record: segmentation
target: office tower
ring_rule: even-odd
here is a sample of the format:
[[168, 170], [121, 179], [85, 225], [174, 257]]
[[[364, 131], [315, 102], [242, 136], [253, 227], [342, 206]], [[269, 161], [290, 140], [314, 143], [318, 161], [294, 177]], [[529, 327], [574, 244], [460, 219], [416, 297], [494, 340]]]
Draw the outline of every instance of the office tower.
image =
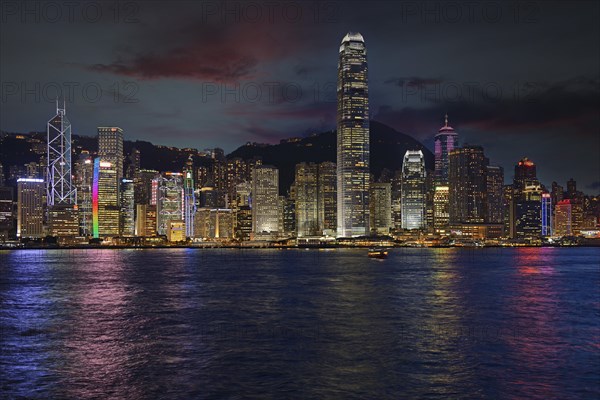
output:
[[433, 225], [436, 232], [444, 231], [448, 228], [449, 222], [449, 186], [436, 186], [434, 193], [434, 223]]
[[369, 142], [369, 116], [366, 49], [363, 37], [360, 33], [348, 33], [343, 39], [339, 50], [337, 102], [337, 237], [344, 237], [365, 235], [369, 233], [369, 165], [370, 161]]
[[391, 195], [391, 183], [371, 183], [370, 188], [370, 193], [369, 197], [370, 201], [370, 226], [373, 233], [381, 235], [388, 235], [392, 227]]
[[577, 193], [577, 188], [576, 181], [572, 178], [570, 178], [567, 182], [567, 189], [566, 193], [568, 198], [571, 199], [577, 197], [578, 191]]
[[512, 238], [516, 237], [515, 230], [514, 201], [513, 200], [513, 188], [512, 184], [508, 185], [505, 185], [503, 189], [503, 221], [504, 237]]
[[394, 230], [399, 230], [402, 228], [401, 209], [401, 202], [402, 192], [401, 188], [402, 180], [402, 170], [397, 170], [394, 174], [393, 178], [391, 179], [392, 187], [392, 219]]
[[551, 191], [551, 195], [552, 209], [554, 210], [555, 205], [557, 204], [564, 199], [564, 191], [563, 187], [556, 182], [552, 182]]
[[186, 165], [183, 171], [184, 203], [184, 213], [185, 231], [186, 237], [194, 237], [194, 219], [196, 211], [196, 204], [195, 189], [193, 175], [193, 164], [192, 155], [190, 155], [186, 163]]
[[196, 238], [207, 239], [231, 239], [234, 235], [234, 214], [232, 209], [221, 209], [199, 208], [196, 212], [194, 233]]
[[329, 235], [333, 235], [337, 227], [337, 183], [336, 164], [332, 162], [324, 162], [319, 164], [318, 169], [318, 211], [319, 215], [318, 219], [319, 223], [319, 231]]
[[448, 186], [449, 153], [458, 147], [458, 135], [451, 126], [448, 125], [448, 116], [446, 113], [445, 120], [445, 124], [439, 131], [434, 140], [435, 161], [434, 184], [437, 186]]
[[571, 203], [569, 199], [566, 199], [561, 201], [555, 206], [554, 225], [555, 226], [554, 233], [557, 236], [569, 236], [573, 234], [572, 228]]
[[434, 179], [433, 175], [434, 171], [426, 171], [425, 180], [425, 228], [432, 228], [434, 223], [434, 198], [435, 190]]
[[553, 221], [552, 214], [553, 216], [552, 205], [552, 198], [550, 193], [542, 193], [541, 206], [541, 236], [552, 236], [553, 232]]
[[135, 214], [134, 191], [134, 182], [130, 179], [123, 178], [121, 181], [119, 196], [120, 196], [120, 236], [134, 236], [135, 232]]
[[119, 206], [118, 187], [116, 178], [117, 172], [116, 166], [109, 162], [102, 161], [100, 157], [96, 157], [94, 163], [92, 193], [92, 214], [93, 218], [92, 230], [92, 234], [94, 238], [109, 236], [117, 236], [119, 233]]
[[21, 178], [17, 180], [17, 237], [22, 238], [39, 238], [44, 236], [43, 221], [44, 214], [43, 204], [44, 192], [46, 189], [43, 179], [27, 178]]
[[167, 220], [165, 228], [165, 233], [169, 242], [182, 242], [186, 240], [185, 231], [185, 224], [183, 220]]
[[116, 171], [116, 175], [115, 177], [116, 185], [123, 177], [123, 164], [124, 160], [123, 145], [123, 130], [118, 127], [97, 127], [98, 135], [98, 155], [102, 161], [111, 163]]
[[235, 190], [236, 194], [235, 202], [234, 203], [236, 207], [245, 206], [250, 206], [252, 186], [249, 180], [248, 182], [243, 182], [237, 185]]
[[[281, 227], [282, 231], [285, 236], [292, 236], [296, 235], [297, 230], [296, 223], [296, 207], [295, 200], [290, 196], [280, 196], [281, 217], [282, 219], [281, 223]], [[336, 223], [338, 221], [333, 221]]]
[[236, 191], [237, 185], [250, 180], [250, 176], [248, 171], [248, 167], [246, 163], [243, 159], [237, 157], [227, 161], [226, 168], [226, 179], [227, 185], [226, 202], [228, 206], [232, 206], [235, 203], [237, 195]]
[[89, 152], [86, 151], [81, 153], [78, 159], [74, 164], [75, 174], [74, 182], [77, 190], [77, 202], [79, 213], [79, 230], [81, 235], [86, 236], [92, 236], [93, 219], [92, 216], [92, 194], [93, 174], [94, 164]]
[[156, 236], [156, 224], [157, 220], [156, 205], [138, 204], [136, 207], [136, 228], [135, 235], [138, 236], [149, 237]]
[[484, 155], [482, 146], [465, 145], [450, 152], [449, 157], [449, 214], [451, 223], [485, 223], [487, 208], [485, 199], [487, 186], [486, 173], [487, 160]]
[[79, 211], [77, 205], [57, 205], [48, 208], [48, 235], [56, 237], [74, 237], [79, 235]]
[[237, 208], [235, 215], [235, 228], [234, 230], [235, 238], [241, 241], [246, 241], [250, 240], [250, 236], [252, 232], [252, 210], [249, 205], [242, 205]]
[[167, 172], [157, 178], [156, 198], [157, 214], [157, 235], [167, 235], [169, 221], [183, 221], [183, 201], [184, 197], [183, 184], [183, 177], [181, 173]]
[[278, 198], [279, 194], [279, 172], [277, 168], [270, 166], [263, 165], [254, 167], [252, 177], [252, 230], [254, 234], [269, 233], [277, 232], [279, 216]]
[[526, 186], [530, 185], [534, 185], [539, 183], [537, 179], [536, 169], [536, 165], [532, 161], [525, 157], [518, 162], [515, 166], [514, 179], [513, 183], [514, 195], [519, 196]]
[[12, 187], [6, 187], [0, 186], [0, 242], [7, 240], [14, 235], [14, 231], [13, 224], [14, 226], [13, 209], [13, 191]]
[[295, 206], [297, 237], [312, 236], [319, 234], [318, 186], [318, 166], [314, 163], [301, 163], [296, 165], [295, 176], [295, 181], [296, 197]]
[[129, 179], [134, 180], [139, 172], [141, 167], [141, 153], [137, 148], [133, 148], [128, 158], [128, 164], [126, 176]]
[[218, 208], [219, 204], [219, 199], [218, 192], [212, 184], [211, 182], [207, 182], [207, 185], [202, 187], [199, 194], [199, 204], [201, 208]]
[[487, 222], [498, 224], [503, 223], [504, 219], [504, 198], [503, 194], [504, 180], [504, 175], [503, 168], [498, 166], [488, 166], [486, 168], [486, 186]]
[[203, 165], [199, 165], [196, 169], [196, 188], [199, 189], [207, 185], [210, 179], [210, 172], [208, 166]]
[[426, 174], [424, 157], [421, 150], [407, 150], [404, 156], [402, 169], [401, 206], [402, 229], [424, 229], [426, 226], [425, 214], [426, 210]]
[[539, 238], [542, 233], [542, 188], [538, 185], [527, 185], [523, 190], [519, 200], [517, 198], [516, 205], [516, 237], [519, 238], [530, 239]]
[[159, 171], [153, 170], [148, 170], [142, 169], [134, 179], [134, 188], [135, 204], [156, 204], [156, 201], [152, 202], [153, 193], [155, 196], [155, 191], [153, 191], [152, 181], [157, 177]]
[[48, 207], [52, 207], [56, 205], [72, 205], [76, 204], [76, 190], [72, 183], [71, 146], [71, 126], [70, 122], [66, 116], [66, 110], [63, 102], [63, 108], [59, 108], [57, 99], [57, 113], [47, 124], [47, 175], [46, 200]]

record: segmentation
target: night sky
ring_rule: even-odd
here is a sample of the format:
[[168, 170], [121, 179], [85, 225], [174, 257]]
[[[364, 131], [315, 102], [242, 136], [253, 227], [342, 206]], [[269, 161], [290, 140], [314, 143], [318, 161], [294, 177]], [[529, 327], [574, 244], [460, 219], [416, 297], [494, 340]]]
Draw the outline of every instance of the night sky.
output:
[[600, 6], [598, 2], [521, 2], [516, 9], [514, 2], [406, 2], [378, 1], [229, 2], [203, 1], [91, 2], [70, 8], [69, 2], [1, 2], [0, 65], [2, 88], [0, 129], [11, 132], [43, 131], [53, 112], [57, 84], [68, 95], [67, 110], [75, 134], [94, 136], [98, 125], [121, 125], [128, 140], [147, 140], [156, 144], [200, 148], [221, 147], [228, 152], [249, 141], [276, 143], [281, 139], [335, 128], [335, 91], [338, 47], [347, 31], [362, 32], [368, 49], [371, 117], [410, 135], [432, 148], [433, 138], [448, 112], [451, 125], [459, 132], [461, 143], [482, 144], [492, 164], [504, 166], [507, 181], [511, 181], [514, 164], [525, 155], [538, 164], [538, 177], [547, 185], [555, 180], [564, 185], [571, 176], [577, 180], [579, 189], [589, 193], [600, 193]]

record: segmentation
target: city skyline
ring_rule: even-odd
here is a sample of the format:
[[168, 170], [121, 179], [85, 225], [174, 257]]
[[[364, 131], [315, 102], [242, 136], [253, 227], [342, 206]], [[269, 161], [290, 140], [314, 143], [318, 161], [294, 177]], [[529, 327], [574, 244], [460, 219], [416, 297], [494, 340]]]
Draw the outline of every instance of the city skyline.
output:
[[[10, 32], [21, 20], [20, 14], [5, 13], [2, 28], [2, 130], [13, 132], [41, 131], [49, 104], [54, 102], [53, 84], [72, 83], [74, 98], [66, 100], [70, 115], [78, 121], [73, 134], [92, 136], [98, 126], [119, 125], [130, 138], [179, 147], [222, 147], [228, 152], [248, 141], [273, 143], [286, 138], [335, 128], [335, 58], [329, 50], [337, 45], [341, 32], [360, 31], [369, 39], [371, 118], [411, 135], [433, 149], [433, 139], [447, 111], [463, 143], [481, 144], [493, 160], [508, 171], [515, 160], [527, 156], [540, 165], [540, 180], [565, 182], [574, 176], [585, 190], [596, 190], [600, 185], [595, 174], [600, 162], [593, 152], [598, 148], [598, 76], [599, 58], [592, 39], [598, 36], [598, 26], [590, 21], [599, 5], [588, 2], [569, 5], [531, 3], [533, 8], [511, 9], [501, 3], [501, 22], [482, 17], [481, 8], [475, 8], [472, 21], [464, 9], [458, 21], [450, 21], [446, 3], [431, 3], [431, 14], [407, 9], [412, 3], [375, 2], [373, 8], [347, 6], [336, 2], [326, 2], [332, 9], [320, 9], [315, 23], [315, 10], [303, 8], [302, 17], [294, 21], [277, 13], [273, 21], [249, 21], [239, 9], [239, 21], [223, 21], [208, 8], [184, 13], [175, 6], [168, 9], [181, 28], [171, 29], [152, 23], [162, 15], [164, 5], [141, 3], [136, 10], [124, 10], [117, 22], [110, 20], [106, 9], [104, 19], [96, 24], [88, 23], [76, 12], [74, 21], [27, 21], [29, 29], [16, 42]], [[43, 72], [19, 46], [26, 46], [42, 56], [47, 52], [38, 39], [54, 32], [58, 25], [61, 29], [57, 37], [71, 50], [54, 49]], [[104, 96], [94, 103], [84, 98], [82, 88], [88, 83], [102, 86]], [[288, 99], [280, 93], [269, 102], [265, 81], [289, 86]], [[481, 89], [474, 98], [455, 99], [452, 91], [458, 87], [464, 96], [469, 82]], [[124, 32], [133, 33], [131, 47], [119, 46], [116, 39]], [[482, 99], [481, 88], [486, 87], [491, 97], [498, 88], [503, 93], [498, 101]], [[101, 36], [106, 40], [91, 53], [84, 42]], [[215, 90], [234, 88], [239, 83], [239, 103], [235, 94], [208, 94]], [[264, 89], [261, 99], [250, 101], [254, 83]], [[292, 103], [293, 88], [302, 87], [302, 96]], [[135, 90], [135, 104], [122, 100]], [[175, 41], [189, 55], [177, 55]], [[155, 38], [156, 47], [150, 47], [144, 38]], [[242, 48], [245, 42], [256, 51], [249, 53]], [[556, 164], [555, 159], [562, 158], [568, 169]], [[568, 34], [575, 28], [588, 35]], [[218, 59], [225, 68], [211, 68]], [[120, 92], [121, 100], [114, 102], [114, 91]], [[446, 36], [447, 28], [452, 28], [453, 36]], [[274, 29], [281, 33], [276, 37], [269, 33]], [[512, 40], [521, 35], [529, 40]], [[112, 30], [101, 29], [111, 23]], [[134, 83], [133, 89], [122, 85]]]

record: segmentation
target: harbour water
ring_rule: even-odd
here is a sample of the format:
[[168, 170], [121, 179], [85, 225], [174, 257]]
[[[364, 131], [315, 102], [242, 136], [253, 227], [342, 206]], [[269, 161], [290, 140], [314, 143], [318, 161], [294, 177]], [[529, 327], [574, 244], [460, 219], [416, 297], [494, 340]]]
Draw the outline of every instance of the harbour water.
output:
[[144, 399], [171, 398], [339, 399], [464, 398], [555, 399], [600, 398], [600, 248], [416, 249], [393, 249], [386, 260], [368, 259], [365, 250], [238, 250], [234, 249], [58, 250], [17, 250], [0, 252], [0, 398], [119, 398]]

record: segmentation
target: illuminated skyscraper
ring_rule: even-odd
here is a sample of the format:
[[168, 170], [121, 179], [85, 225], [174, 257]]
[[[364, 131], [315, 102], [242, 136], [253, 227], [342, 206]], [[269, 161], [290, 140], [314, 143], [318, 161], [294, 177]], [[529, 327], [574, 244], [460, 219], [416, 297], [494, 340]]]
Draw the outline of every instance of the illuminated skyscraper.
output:
[[372, 183], [370, 186], [370, 216], [371, 220], [370, 225], [372, 232], [382, 235], [388, 235], [392, 227], [391, 195], [391, 183]]
[[252, 199], [251, 203], [252, 211], [252, 231], [256, 234], [266, 233], [268, 234], [277, 232], [279, 223], [279, 183], [279, 172], [277, 168], [265, 165], [254, 167], [252, 177]]
[[186, 165], [183, 171], [184, 203], [185, 236], [190, 238], [194, 237], [194, 219], [196, 212], [196, 204], [195, 189], [193, 175], [193, 164], [192, 155], [190, 155], [186, 163]]
[[183, 221], [184, 218], [183, 213], [184, 209], [183, 204], [184, 199], [183, 182], [183, 175], [180, 173], [167, 172], [157, 178], [156, 198], [157, 214], [157, 235], [166, 235], [169, 225], [169, 221]]
[[535, 185], [539, 183], [537, 179], [536, 169], [536, 165], [530, 160], [526, 156], [515, 165], [513, 187], [515, 191], [514, 195], [518, 198], [527, 185]]
[[92, 234], [94, 238], [119, 235], [119, 202], [117, 182], [116, 177], [117, 171], [114, 165], [109, 162], [103, 161], [99, 157], [94, 160], [92, 195], [92, 205], [93, 225]]
[[318, 191], [318, 166], [314, 163], [301, 163], [296, 165], [295, 176], [295, 184], [296, 194], [295, 209], [297, 236], [300, 237], [320, 234], [319, 229]]
[[504, 172], [502, 167], [496, 166], [488, 166], [486, 168], [486, 200], [487, 210], [486, 214], [487, 222], [498, 224], [503, 223], [504, 219], [504, 209], [503, 205], [504, 201], [503, 191], [504, 183]]
[[120, 236], [134, 236], [135, 232], [135, 215], [134, 192], [134, 183], [132, 179], [121, 178], [120, 193]]
[[538, 239], [542, 234], [542, 188], [538, 185], [528, 185], [523, 190], [521, 196], [516, 202], [516, 237], [527, 239]]
[[14, 222], [13, 213], [13, 191], [12, 187], [6, 187], [0, 186], [0, 242], [7, 240], [14, 235], [14, 230], [13, 226]]
[[324, 162], [319, 164], [318, 179], [318, 196], [319, 230], [329, 235], [333, 235], [337, 227], [337, 194], [337, 186], [336, 164], [332, 162]]
[[486, 219], [487, 207], [486, 203], [487, 181], [486, 174], [488, 160], [485, 158], [483, 148], [479, 146], [466, 145], [462, 147], [455, 149], [449, 153], [449, 215], [451, 224], [478, 223], [485, 223]]
[[98, 156], [103, 160], [101, 161], [111, 163], [116, 171], [116, 182], [119, 182], [122, 177], [123, 179], [123, 163], [124, 159], [123, 146], [123, 130], [118, 127], [97, 127], [98, 135]]
[[447, 229], [449, 224], [449, 186], [436, 186], [434, 194], [434, 229], [439, 232]]
[[75, 180], [74, 182], [77, 189], [77, 203], [79, 211], [79, 226], [80, 234], [84, 236], [92, 236], [92, 196], [93, 170], [94, 164], [89, 152], [82, 152], [80, 155], [78, 160], [74, 163], [75, 175]]
[[421, 150], [407, 150], [404, 156], [402, 170], [402, 190], [401, 207], [402, 229], [424, 229], [426, 226], [425, 214], [426, 210], [426, 174], [424, 157]]
[[44, 236], [43, 221], [43, 200], [45, 187], [44, 180], [40, 179], [24, 178], [17, 179], [17, 237], [22, 238], [38, 238]]
[[65, 107], [59, 108], [57, 99], [57, 114], [47, 123], [47, 184], [46, 188], [47, 194], [47, 204], [49, 208], [55, 205], [72, 205], [76, 204], [76, 190], [72, 184], [71, 157], [71, 124], [66, 115]]
[[542, 193], [541, 215], [542, 221], [542, 233], [541, 231], [542, 236], [552, 236], [553, 232], [553, 221], [552, 214], [553, 216], [552, 207], [552, 199], [550, 193]]
[[555, 207], [554, 226], [554, 234], [558, 236], [569, 236], [573, 234], [572, 227], [572, 207], [571, 203], [569, 199], [561, 200]]
[[458, 135], [451, 126], [448, 125], [448, 116], [446, 113], [445, 120], [445, 124], [439, 131], [434, 140], [435, 162], [434, 185], [437, 186], [448, 186], [449, 153], [453, 150], [458, 147]]
[[369, 234], [369, 166], [370, 162], [369, 139], [369, 121], [367, 65], [366, 49], [363, 37], [360, 33], [349, 33], [343, 38], [339, 50], [337, 102], [337, 237], [345, 237]]

